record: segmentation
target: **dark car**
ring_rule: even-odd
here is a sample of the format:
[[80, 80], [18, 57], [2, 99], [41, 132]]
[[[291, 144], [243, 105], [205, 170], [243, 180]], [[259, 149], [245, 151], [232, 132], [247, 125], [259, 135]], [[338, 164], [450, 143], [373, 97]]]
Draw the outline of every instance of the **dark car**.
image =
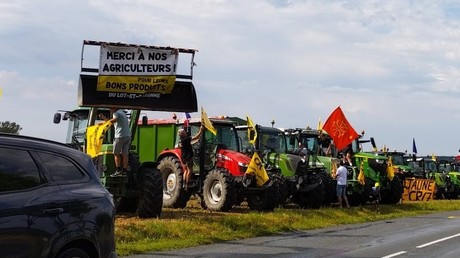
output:
[[84, 153], [57, 142], [25, 136], [0, 133], [0, 249], [1, 257], [98, 257], [102, 258], [111, 257], [116, 257], [114, 229], [115, 209], [111, 194], [103, 187], [91, 158]]

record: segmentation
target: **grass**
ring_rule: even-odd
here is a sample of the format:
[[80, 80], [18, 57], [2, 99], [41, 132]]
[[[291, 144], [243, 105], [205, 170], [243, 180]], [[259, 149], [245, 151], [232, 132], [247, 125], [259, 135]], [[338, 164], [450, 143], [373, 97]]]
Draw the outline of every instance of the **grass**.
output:
[[438, 212], [456, 210], [460, 209], [460, 200], [437, 200], [426, 202], [410, 202], [399, 205], [381, 205], [378, 211], [371, 205], [346, 209], [340, 209], [336, 207], [331, 207], [314, 210], [307, 210], [292, 208], [277, 209], [273, 212], [258, 212], [250, 211], [245, 207], [237, 207], [231, 212], [211, 212], [203, 210], [192, 204], [185, 209], [164, 209], [160, 219], [139, 219], [133, 214], [122, 214], [117, 216], [116, 225], [117, 253], [121, 256], [144, 253], [154, 251], [161, 251], [195, 246], [233, 240], [274, 234], [282, 232], [323, 228], [344, 224], [350, 224], [367, 222], [419, 215]]

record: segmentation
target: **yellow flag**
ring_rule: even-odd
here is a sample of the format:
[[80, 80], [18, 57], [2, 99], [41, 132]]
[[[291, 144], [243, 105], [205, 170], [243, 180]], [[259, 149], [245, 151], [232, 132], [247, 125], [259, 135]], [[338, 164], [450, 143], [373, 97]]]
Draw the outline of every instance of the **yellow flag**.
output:
[[364, 168], [364, 161], [361, 161], [359, 174], [358, 176], [358, 180], [359, 184], [364, 185], [365, 185], [365, 181]]
[[432, 159], [431, 157], [432, 161], [436, 161], [436, 157], [434, 153], [432, 153]]
[[268, 175], [258, 154], [255, 152], [252, 157], [251, 161], [248, 166], [246, 173], [247, 174], [251, 175], [251, 174], [255, 175], [257, 185], [260, 186], [264, 185], [269, 179]]
[[337, 163], [333, 160], [332, 159], [331, 166], [331, 175], [335, 180], [336, 176], [337, 168]]
[[213, 127], [212, 123], [209, 119], [207, 115], [207, 114], [203, 108], [202, 106], [201, 109], [201, 121], [207, 130], [208, 130], [215, 135], [217, 135], [217, 132], [215, 128]]
[[86, 137], [87, 141], [86, 148], [86, 153], [92, 157], [92, 158], [97, 157], [99, 153], [102, 146], [102, 142], [105, 134], [112, 124], [109, 120], [103, 123], [91, 126], [87, 128]]
[[[246, 115], [248, 128], [248, 135], [249, 143], [253, 144], [254, 146], [257, 136], [257, 132], [255, 126], [255, 125], [248, 115]], [[252, 134], [252, 138], [251, 136]]]
[[0, 97], [2, 97], [2, 88], [0, 86]]
[[322, 130], [322, 125], [321, 118], [319, 118], [318, 125], [317, 126], [317, 130]]
[[394, 177], [395, 171], [394, 173], [394, 168], [392, 162], [391, 155], [388, 160], [387, 172], [387, 176], [390, 181], [392, 181]]

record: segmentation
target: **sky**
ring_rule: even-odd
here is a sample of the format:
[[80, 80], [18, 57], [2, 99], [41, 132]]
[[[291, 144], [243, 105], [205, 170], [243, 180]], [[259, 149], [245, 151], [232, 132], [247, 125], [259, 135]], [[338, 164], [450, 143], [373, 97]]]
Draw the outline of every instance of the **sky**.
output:
[[[415, 139], [418, 155], [457, 155], [460, 148], [460, 1], [404, 0], [348, 0], [250, 0], [94, 0], [88, 1], [52, 0], [42, 1], [20, 0], [0, 0], [0, 121], [15, 122], [23, 128], [19, 133], [63, 142], [67, 132], [66, 124], [53, 124], [53, 115], [58, 110], [71, 110], [77, 107], [77, 91], [83, 40], [91, 40], [197, 49], [193, 82], [197, 92], [199, 110], [202, 106], [209, 116], [223, 115], [244, 117], [248, 114], [255, 123], [270, 126], [274, 119], [276, 127], [289, 128], [317, 127], [318, 121], [325, 122], [334, 109], [340, 106], [349, 122], [357, 132], [365, 131], [365, 138], [373, 137], [380, 149], [384, 146], [392, 150], [412, 152], [412, 144]], [[169, 118], [172, 114], [167, 112], [151, 112], [148, 118]], [[199, 113], [191, 113], [192, 117], [199, 117]]]

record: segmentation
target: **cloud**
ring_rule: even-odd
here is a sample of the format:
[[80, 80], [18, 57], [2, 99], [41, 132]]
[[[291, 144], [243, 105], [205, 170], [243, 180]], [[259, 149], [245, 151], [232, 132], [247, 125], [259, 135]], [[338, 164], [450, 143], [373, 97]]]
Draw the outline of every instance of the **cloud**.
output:
[[[177, 1], [117, 0], [31, 2], [20, 0], [0, 5], [0, 10], [4, 15], [0, 19], [0, 83], [4, 96], [0, 101], [0, 107], [14, 113], [0, 118], [19, 122], [26, 132], [41, 135], [56, 129], [49, 122], [53, 112], [58, 109], [70, 109], [76, 106], [76, 89], [81, 59], [81, 44], [84, 39], [198, 49], [195, 59], [194, 80], [200, 105], [204, 106], [209, 114], [239, 116], [249, 114], [255, 122], [267, 125], [274, 119], [280, 127], [315, 127], [320, 117], [324, 122], [330, 112], [340, 105], [352, 124], [359, 131], [363, 129], [389, 147], [398, 149], [409, 148], [414, 136], [420, 153], [454, 154], [459, 147], [457, 142], [437, 138], [434, 133], [441, 127], [447, 135], [455, 135], [458, 116], [459, 79], [460, 33], [459, 26], [460, 4], [453, 1], [376, 1], [255, 0], [251, 1], [199, 0]], [[88, 54], [88, 60], [97, 63], [97, 52]], [[50, 133], [51, 138], [66, 131], [62, 131]]]

